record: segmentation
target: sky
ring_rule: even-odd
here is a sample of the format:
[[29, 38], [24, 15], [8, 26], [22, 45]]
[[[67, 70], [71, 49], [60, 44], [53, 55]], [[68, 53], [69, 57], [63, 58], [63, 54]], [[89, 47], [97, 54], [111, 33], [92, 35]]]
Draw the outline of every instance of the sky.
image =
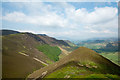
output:
[[117, 37], [118, 35], [118, 9], [117, 2], [4, 2], [3, 1], [2, 6], [0, 9], [2, 9], [2, 29], [6, 29], [15, 30], [22, 32], [31, 32], [37, 34], [46, 34], [49, 36], [54, 37], [58, 39], [75, 40], [82, 40], [91, 38], [102, 37], [108, 38], [111, 37]]

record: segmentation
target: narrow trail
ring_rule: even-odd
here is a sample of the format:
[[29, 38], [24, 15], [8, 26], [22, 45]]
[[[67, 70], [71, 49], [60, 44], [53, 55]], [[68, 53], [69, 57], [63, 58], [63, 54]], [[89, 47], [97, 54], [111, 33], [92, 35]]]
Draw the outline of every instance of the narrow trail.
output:
[[48, 64], [36, 58], [32, 58], [35, 60], [43, 64], [48, 66]]
[[[34, 57], [33, 58], [33, 59], [47, 66], [48, 66], [48, 64]], [[26, 53], [19, 52], [20, 54], [28, 57], [30, 55], [24, 54]]]
[[66, 55], [68, 55], [69, 52], [59, 46], [60, 50]]
[[30, 56], [22, 52], [19, 52], [20, 54], [26, 56]]

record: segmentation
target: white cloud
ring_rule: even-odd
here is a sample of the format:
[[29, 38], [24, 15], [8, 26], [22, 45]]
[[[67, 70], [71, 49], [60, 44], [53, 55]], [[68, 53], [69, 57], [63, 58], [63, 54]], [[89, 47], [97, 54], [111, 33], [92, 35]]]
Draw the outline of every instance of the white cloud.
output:
[[37, 34], [37, 32], [29, 30], [17, 30], [20, 32], [28, 32], [32, 33]]
[[49, 26], [49, 25], [54, 26], [54, 25], [63, 27], [68, 26], [67, 23], [68, 25], [70, 21], [73, 21], [75, 25], [76, 24], [93, 24], [106, 23], [114, 19], [115, 17], [116, 19], [117, 13], [117, 8], [109, 7], [106, 7], [102, 8], [95, 8], [95, 11], [89, 13], [85, 8], [75, 10], [75, 8], [67, 8], [66, 11], [67, 16], [65, 19], [64, 16], [59, 15], [54, 12], [55, 13], [51, 12], [47, 12], [43, 15], [44, 14], [40, 15], [42, 14], [36, 16], [36, 15], [31, 16], [31, 15], [29, 16], [21, 12], [15, 12], [9, 13], [4, 16], [3, 17], [4, 20], [6, 20], [20, 22], [25, 22], [23, 23], [27, 22], [25, 23], [37, 24]]
[[59, 0], [61, 1], [57, 0], [3, 0], [3, 2], [118, 2], [120, 0]]
[[[65, 3], [55, 3], [56, 5], [47, 4], [41, 3], [37, 3], [33, 4], [29, 3], [23, 3], [22, 6], [24, 6], [29, 12], [29, 14], [24, 13], [19, 11], [20, 12], [15, 11], [10, 13], [6, 13], [3, 17], [3, 20], [7, 20], [7, 21], [23, 23], [28, 24], [33, 24], [41, 27], [49, 27], [56, 28], [56, 27], [60, 29], [63, 28], [67, 29], [69, 30], [71, 28], [74, 30], [60, 32], [44, 31], [39, 32], [42, 33], [51, 34], [51, 36], [58, 36], [62, 35], [65, 36], [69, 36], [73, 37], [75, 36], [79, 36], [81, 33], [86, 35], [87, 37], [87, 33], [88, 34], [92, 36], [95, 33], [99, 34], [99, 35], [104, 33], [109, 36], [116, 34], [118, 32], [114, 32], [116, 31], [118, 27], [117, 23], [118, 19], [117, 17], [118, 12], [117, 8], [111, 7], [105, 7], [97, 8], [99, 7], [94, 8], [94, 11], [90, 12], [85, 8], [82, 8], [76, 9], [74, 6], [64, 2]], [[76, 30], [73, 29], [78, 29], [78, 31]]]
[[13, 13], [5, 14], [7, 15], [3, 16], [3, 19], [6, 20], [14, 22], [28, 23], [38, 25], [46, 26], [50, 26], [53, 27], [51, 26], [55, 27], [54, 26], [58, 27], [62, 27], [66, 26], [64, 25], [67, 21], [60, 16], [58, 16], [58, 15], [53, 13], [49, 14], [42, 15], [38, 16], [34, 15], [36, 16], [28, 16], [21, 12], [14, 12]]
[[12, 13], [6, 14], [6, 16], [3, 16], [4, 21], [5, 20], [18, 22], [24, 21], [24, 20], [26, 17], [27, 16], [23, 13], [18, 12], [14, 12]]
[[96, 7], [93, 12], [89, 12], [84, 8], [75, 10], [75, 9], [66, 10], [68, 17], [69, 18], [75, 21], [75, 22], [82, 23], [87, 24], [85, 23], [90, 24], [94, 24], [107, 22], [115, 18], [116, 18], [117, 14], [118, 13], [117, 8], [109, 7], [98, 8]]

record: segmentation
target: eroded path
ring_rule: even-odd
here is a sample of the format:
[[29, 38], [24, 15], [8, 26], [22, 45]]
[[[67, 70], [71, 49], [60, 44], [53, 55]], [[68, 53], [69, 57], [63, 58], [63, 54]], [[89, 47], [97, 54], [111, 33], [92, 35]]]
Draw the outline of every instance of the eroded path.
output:
[[35, 60], [43, 64], [48, 66], [48, 64], [36, 58], [32, 58]]
[[[33, 57], [33, 59], [47, 66], [48, 66], [48, 64], [44, 62], [37, 58]], [[20, 54], [28, 57], [30, 56], [22, 52], [18, 52], [20, 53]]]

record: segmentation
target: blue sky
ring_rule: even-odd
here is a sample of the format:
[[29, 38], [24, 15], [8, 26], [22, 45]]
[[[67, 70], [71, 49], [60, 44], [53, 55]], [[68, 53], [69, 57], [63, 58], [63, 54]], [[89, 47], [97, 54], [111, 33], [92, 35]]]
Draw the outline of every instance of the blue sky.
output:
[[117, 21], [118, 17], [117, 2], [3, 2], [2, 5], [2, 28], [4, 29], [8, 29], [15, 30], [23, 32], [30, 32], [38, 34], [46, 34], [49, 36], [54, 37], [58, 39], [80, 40], [91, 38], [100, 37], [117, 37], [118, 35], [118, 25]]

